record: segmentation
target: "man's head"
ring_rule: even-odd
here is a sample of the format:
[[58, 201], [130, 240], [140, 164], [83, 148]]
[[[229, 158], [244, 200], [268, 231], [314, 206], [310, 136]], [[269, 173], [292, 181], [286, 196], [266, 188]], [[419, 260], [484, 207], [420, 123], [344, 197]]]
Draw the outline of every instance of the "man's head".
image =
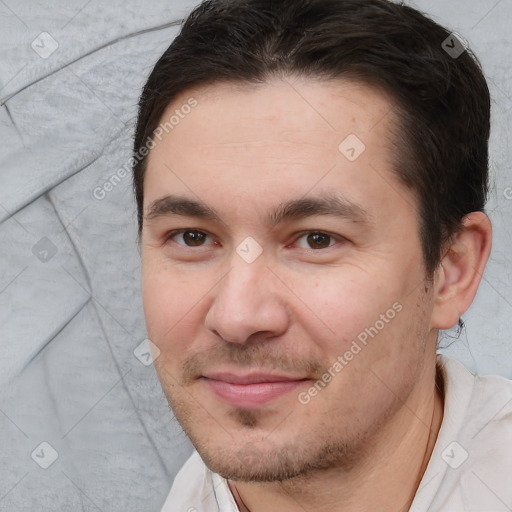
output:
[[278, 480], [339, 464], [349, 467], [371, 450], [394, 420], [407, 414], [404, 404], [421, 414], [422, 398], [434, 387], [437, 330], [453, 326], [472, 301], [490, 249], [490, 225], [483, 212], [487, 191], [487, 145], [489, 133], [489, 95], [484, 76], [467, 50], [455, 58], [442, 44], [451, 34], [413, 9], [381, 0], [294, 0], [278, 2], [249, 1], [206, 1], [190, 15], [181, 32], [156, 65], [143, 91], [136, 133], [134, 177], [142, 251], [144, 305], [149, 336], [161, 352], [155, 363], [163, 389], [177, 417], [208, 466], [221, 474], [240, 480]]

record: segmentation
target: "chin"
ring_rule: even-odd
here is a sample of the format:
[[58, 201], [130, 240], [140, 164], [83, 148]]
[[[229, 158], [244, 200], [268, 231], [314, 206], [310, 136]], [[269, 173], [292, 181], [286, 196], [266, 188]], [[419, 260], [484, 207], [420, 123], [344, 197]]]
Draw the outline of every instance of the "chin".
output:
[[[208, 468], [212, 471], [229, 480], [244, 482], [280, 482], [309, 475], [315, 472], [323, 472], [331, 469], [336, 466], [350, 467], [357, 458], [355, 447], [339, 442], [323, 439], [316, 445], [308, 444], [300, 447], [300, 442], [279, 446], [272, 442], [268, 434], [264, 438], [254, 442], [246, 440], [251, 437], [246, 435], [242, 443], [238, 447], [234, 441], [229, 445], [225, 444], [216, 446], [211, 444], [197, 443], [191, 438], [193, 444]], [[301, 442], [306, 443], [307, 439], [303, 437]]]
[[294, 478], [309, 471], [298, 459], [296, 449], [285, 449], [277, 450], [272, 446], [268, 446], [266, 450], [259, 450], [253, 443], [247, 443], [240, 449], [228, 451], [224, 449], [214, 452], [198, 451], [203, 460], [210, 470], [229, 480], [245, 482], [278, 482]]

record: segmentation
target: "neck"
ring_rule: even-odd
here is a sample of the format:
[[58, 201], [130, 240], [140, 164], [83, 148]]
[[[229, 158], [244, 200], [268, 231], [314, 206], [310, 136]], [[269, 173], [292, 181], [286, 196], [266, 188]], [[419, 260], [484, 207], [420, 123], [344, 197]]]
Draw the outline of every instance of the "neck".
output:
[[426, 392], [412, 394], [397, 414], [386, 423], [375, 438], [368, 441], [366, 450], [356, 465], [348, 471], [340, 466], [325, 471], [313, 472], [282, 482], [262, 483], [228, 482], [240, 512], [263, 512], [267, 510], [278, 512], [302, 512], [306, 510], [325, 512], [378, 510], [382, 512], [405, 512], [409, 510], [431, 456], [443, 418], [443, 392], [441, 375], [437, 372], [436, 379], [430, 374], [430, 381], [437, 383]]

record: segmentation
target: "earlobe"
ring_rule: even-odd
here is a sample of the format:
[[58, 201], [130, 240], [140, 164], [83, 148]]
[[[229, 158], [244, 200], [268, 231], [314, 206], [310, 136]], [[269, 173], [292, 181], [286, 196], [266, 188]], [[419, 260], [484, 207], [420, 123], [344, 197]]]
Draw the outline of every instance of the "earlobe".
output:
[[435, 299], [431, 322], [433, 328], [440, 329], [448, 329], [456, 325], [460, 317], [470, 306], [475, 296], [491, 251], [492, 229], [491, 222], [484, 212], [473, 212], [463, 219], [462, 228], [453, 235], [445, 252], [435, 276]]

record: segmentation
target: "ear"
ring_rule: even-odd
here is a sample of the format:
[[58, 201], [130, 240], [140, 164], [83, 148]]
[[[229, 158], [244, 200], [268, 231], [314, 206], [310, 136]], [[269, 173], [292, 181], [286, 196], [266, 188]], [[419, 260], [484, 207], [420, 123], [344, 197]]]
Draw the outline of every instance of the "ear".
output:
[[465, 217], [462, 222], [462, 228], [451, 239], [434, 277], [434, 305], [431, 320], [431, 327], [439, 329], [449, 329], [457, 323], [460, 317], [469, 307], [474, 299], [490, 254], [492, 242], [492, 225], [486, 214], [482, 212], [472, 212]]

